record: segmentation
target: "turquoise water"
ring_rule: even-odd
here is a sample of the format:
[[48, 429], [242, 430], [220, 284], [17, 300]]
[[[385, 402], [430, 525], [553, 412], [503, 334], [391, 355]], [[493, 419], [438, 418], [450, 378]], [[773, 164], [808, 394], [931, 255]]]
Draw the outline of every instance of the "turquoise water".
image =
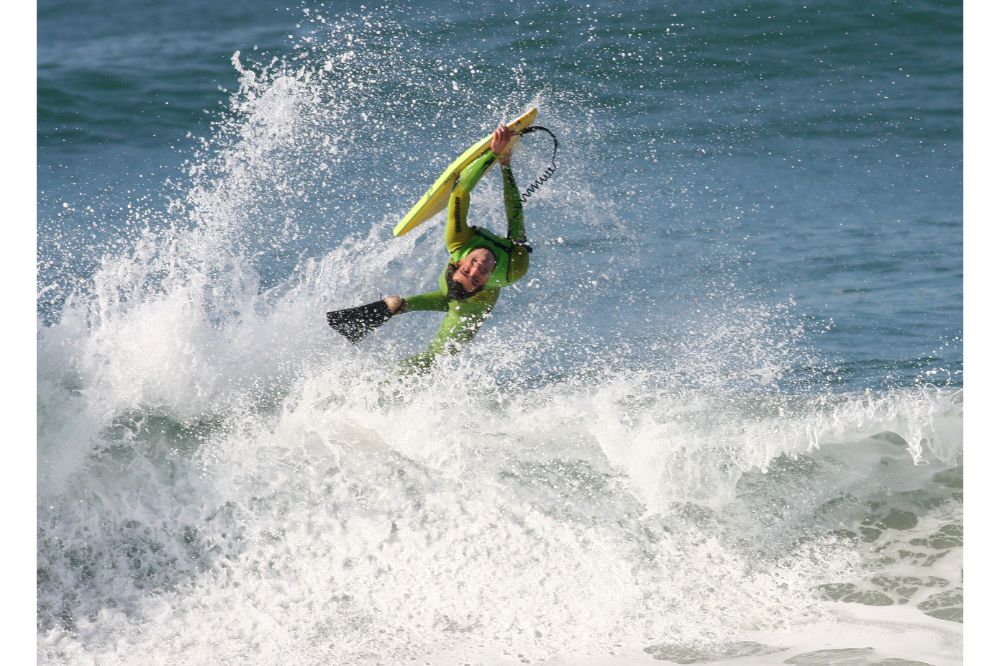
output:
[[[962, 611], [962, 5], [903, 1], [859, 10], [839, 3], [513, 3], [222, 5], [101, 2], [99, 7], [44, 0], [38, 6], [38, 654], [41, 663], [233, 662], [238, 663], [644, 663], [820, 663], [827, 649], [858, 663], [960, 663]], [[391, 380], [394, 361], [423, 348], [438, 323], [433, 315], [416, 313], [392, 322], [354, 349], [324, 326], [325, 310], [430, 289], [444, 259], [438, 222], [395, 240], [390, 229], [457, 151], [532, 104], [560, 142], [557, 173], [525, 206], [533, 272], [505, 295], [475, 343], [425, 378]], [[490, 174], [473, 194], [475, 223], [503, 229], [499, 182]], [[523, 141], [514, 168], [524, 186], [546, 166], [552, 148], [542, 134]]]

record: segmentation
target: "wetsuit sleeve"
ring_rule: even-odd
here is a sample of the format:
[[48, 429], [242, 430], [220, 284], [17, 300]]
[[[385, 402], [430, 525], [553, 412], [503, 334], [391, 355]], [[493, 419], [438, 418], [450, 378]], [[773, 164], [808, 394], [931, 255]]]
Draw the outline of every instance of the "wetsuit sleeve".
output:
[[405, 312], [416, 311], [448, 311], [448, 303], [445, 295], [439, 290], [428, 293], [405, 297]]
[[504, 202], [507, 221], [507, 238], [516, 242], [525, 242], [526, 238], [524, 222], [523, 206], [520, 194], [512, 170], [509, 165], [502, 165], [501, 170], [503, 178]]
[[468, 243], [474, 233], [467, 223], [470, 195], [472, 190], [485, 173], [496, 160], [497, 156], [491, 151], [487, 151], [484, 155], [473, 162], [462, 171], [450, 195], [448, 207], [448, 220], [445, 231], [445, 244], [449, 253], [454, 252]]
[[424, 352], [402, 361], [404, 368], [411, 370], [428, 369], [438, 355], [447, 352], [452, 353], [474, 337], [499, 297], [500, 289], [485, 289], [475, 295], [462, 301], [449, 301], [448, 311], [428, 349]]

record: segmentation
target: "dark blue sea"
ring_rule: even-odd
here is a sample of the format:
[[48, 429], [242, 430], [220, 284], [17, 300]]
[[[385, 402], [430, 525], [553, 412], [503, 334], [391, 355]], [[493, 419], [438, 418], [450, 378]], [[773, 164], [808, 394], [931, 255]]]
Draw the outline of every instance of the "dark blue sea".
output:
[[[963, 636], [963, 10], [961, 2], [584, 2], [233, 3], [39, 0], [37, 64], [37, 658], [43, 664], [825, 664], [961, 664]], [[524, 203], [532, 271], [503, 295], [475, 340], [422, 375], [400, 376], [398, 361], [425, 348], [441, 320], [438, 312], [400, 315], [354, 347], [326, 325], [325, 311], [433, 289], [446, 257], [440, 216], [398, 239], [390, 231], [453, 158], [496, 126], [533, 106], [558, 140], [555, 174]], [[541, 131], [524, 137], [513, 158], [522, 189], [549, 167], [554, 143]], [[504, 232], [500, 175], [490, 172], [472, 194], [471, 222]]]

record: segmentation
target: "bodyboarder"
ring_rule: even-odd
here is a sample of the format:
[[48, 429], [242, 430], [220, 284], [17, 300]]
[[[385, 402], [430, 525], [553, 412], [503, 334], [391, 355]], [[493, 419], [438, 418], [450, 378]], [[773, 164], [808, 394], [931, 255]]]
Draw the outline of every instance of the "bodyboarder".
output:
[[[356, 342], [395, 315], [415, 311], [441, 311], [447, 313], [428, 349], [404, 361], [404, 366], [413, 369], [428, 369], [437, 356], [445, 352], [453, 353], [473, 338], [498, 300], [501, 289], [521, 279], [528, 270], [530, 248], [526, 243], [522, 202], [510, 165], [510, 144], [512, 132], [502, 123], [494, 130], [489, 150], [460, 173], [449, 197], [445, 240], [450, 260], [439, 277], [439, 289], [427, 293], [404, 297], [394, 295], [367, 305], [327, 313], [328, 324], [352, 342]], [[467, 220], [471, 191], [495, 161], [500, 161], [508, 235], [501, 237], [489, 230], [469, 225]]]

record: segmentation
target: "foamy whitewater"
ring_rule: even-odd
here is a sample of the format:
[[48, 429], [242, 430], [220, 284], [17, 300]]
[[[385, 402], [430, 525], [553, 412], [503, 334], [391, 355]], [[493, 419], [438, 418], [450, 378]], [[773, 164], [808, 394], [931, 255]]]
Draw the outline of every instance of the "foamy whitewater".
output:
[[[284, 49], [256, 50], [253, 37], [229, 53], [224, 108], [212, 110], [210, 127], [185, 129], [178, 164], [145, 193], [109, 200], [53, 180], [41, 197], [39, 226], [37, 651], [41, 664], [753, 664], [950, 665], [962, 663], [962, 564], [961, 199], [948, 193], [950, 166], [919, 166], [928, 135], [893, 124], [894, 107], [841, 119], [840, 133], [806, 121], [779, 169], [764, 155], [788, 128], [745, 117], [782, 94], [783, 73], [733, 114], [731, 134], [723, 117], [694, 114], [700, 88], [685, 88], [683, 67], [716, 72], [695, 8], [614, 17], [611, 9], [477, 9], [332, 11], [320, 5], [269, 18], [287, 35]], [[438, 313], [407, 313], [353, 347], [325, 325], [325, 311], [432, 289], [445, 259], [438, 219], [397, 240], [390, 228], [458, 150], [532, 105], [560, 140], [557, 175], [526, 202], [532, 272], [504, 295], [474, 342], [424, 375], [399, 375], [397, 361], [424, 348], [440, 320]], [[473, 194], [473, 222], [503, 231], [500, 178], [490, 172]], [[522, 188], [547, 166], [552, 147], [538, 132], [523, 140], [514, 164]], [[885, 195], [865, 194], [869, 178], [850, 165], [892, 153], [908, 166], [885, 170]], [[649, 110], [657, 84], [688, 101], [684, 123]], [[99, 141], [79, 149], [130, 183], [138, 176]], [[923, 169], [943, 175], [914, 201], [900, 190]], [[814, 108], [828, 108], [839, 81], [825, 74]], [[804, 172], [794, 161], [812, 150], [828, 156]], [[635, 101], [623, 102], [616, 77], [631, 75]], [[777, 63], [760, 42], [746, 57]], [[667, 28], [705, 41], [670, 43]], [[40, 81], [53, 73], [40, 46]], [[733, 82], [699, 77], [706, 90]], [[820, 58], [848, 57], [840, 46]]]

